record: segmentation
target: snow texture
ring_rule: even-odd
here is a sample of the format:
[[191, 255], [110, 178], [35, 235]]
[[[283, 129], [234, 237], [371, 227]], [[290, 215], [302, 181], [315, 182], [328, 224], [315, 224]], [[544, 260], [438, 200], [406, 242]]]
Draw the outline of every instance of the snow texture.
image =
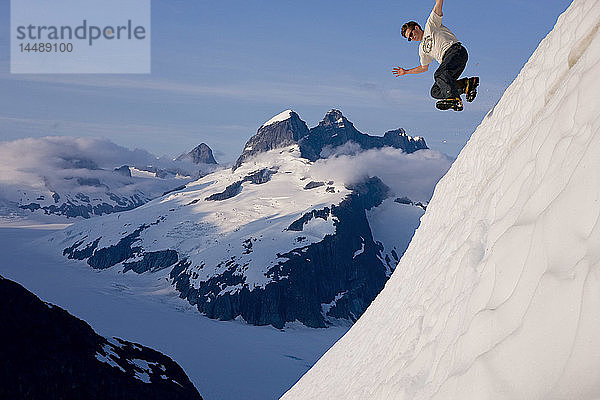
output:
[[588, 399], [600, 397], [600, 237], [600, 81], [600, 3], [596, 0], [575, 0], [542, 42], [496, 106], [487, 115], [446, 176], [439, 183], [415, 236], [383, 291], [354, 326], [282, 399]]

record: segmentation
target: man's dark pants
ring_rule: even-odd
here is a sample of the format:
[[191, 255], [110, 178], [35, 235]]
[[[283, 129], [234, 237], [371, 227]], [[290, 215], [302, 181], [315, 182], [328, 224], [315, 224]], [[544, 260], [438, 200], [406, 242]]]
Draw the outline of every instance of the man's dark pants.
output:
[[436, 99], [458, 98], [464, 91], [464, 86], [463, 82], [456, 83], [458, 79], [465, 68], [468, 59], [468, 55], [466, 50], [460, 43], [456, 43], [449, 48], [444, 55], [442, 62], [434, 75], [435, 83], [431, 89], [431, 96]]

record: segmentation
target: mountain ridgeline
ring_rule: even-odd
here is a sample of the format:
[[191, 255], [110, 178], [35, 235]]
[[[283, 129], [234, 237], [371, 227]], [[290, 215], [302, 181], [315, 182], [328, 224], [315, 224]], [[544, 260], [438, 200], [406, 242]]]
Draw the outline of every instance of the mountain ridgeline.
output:
[[235, 163], [234, 168], [238, 168], [243, 162], [256, 154], [293, 144], [299, 144], [302, 157], [314, 161], [322, 157], [323, 150], [327, 148], [333, 149], [351, 142], [358, 144], [364, 150], [375, 148], [390, 147], [401, 149], [407, 153], [411, 153], [415, 151], [428, 148], [423, 137], [409, 137], [402, 128], [386, 132], [383, 137], [364, 134], [357, 130], [352, 123], [345, 118], [339, 110], [333, 109], [327, 113], [322, 121], [315, 127], [309, 129], [307, 125], [294, 111], [288, 110], [283, 112], [260, 127], [257, 132], [246, 144], [242, 153]]

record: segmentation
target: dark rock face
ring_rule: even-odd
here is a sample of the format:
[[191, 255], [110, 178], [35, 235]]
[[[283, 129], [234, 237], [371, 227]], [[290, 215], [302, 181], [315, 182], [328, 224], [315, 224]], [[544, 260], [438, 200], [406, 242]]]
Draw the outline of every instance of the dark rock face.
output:
[[190, 159], [193, 163], [198, 164], [217, 164], [216, 160], [215, 160], [213, 155], [212, 150], [207, 144], [202, 143], [196, 147], [188, 153], [180, 156], [175, 160], [181, 160], [186, 158]]
[[152, 223], [142, 225], [130, 234], [120, 239], [118, 243], [108, 247], [98, 248], [99, 238], [81, 250], [76, 249], [84, 242], [85, 238], [70, 247], [63, 250], [63, 255], [70, 259], [82, 260], [86, 259], [89, 266], [95, 269], [106, 269], [131, 258], [135, 256], [144, 256], [141, 261], [126, 263], [124, 265], [124, 272], [131, 270], [138, 273], [142, 273], [146, 271], [157, 271], [161, 269], [169, 267], [179, 260], [176, 252], [172, 250], [166, 250], [155, 252], [143, 253], [143, 249], [135, 244], [138, 240], [141, 233], [151, 226], [159, 224], [165, 217], [161, 217], [156, 221]]
[[[89, 218], [95, 215], [102, 215], [117, 212], [130, 210], [142, 205], [151, 200], [136, 194], [130, 197], [120, 197], [109, 192], [109, 198], [117, 203], [116, 205], [106, 203], [96, 204], [75, 204], [68, 200], [58, 206], [55, 205], [43, 206], [37, 203], [32, 203], [18, 206], [22, 209], [27, 209], [33, 212], [40, 209], [46, 214], [50, 214], [63, 215], [70, 218], [80, 217]], [[56, 204], [60, 196], [54, 192], [53, 197]], [[89, 197], [86, 201], [85, 197], [77, 197], [84, 202], [89, 202]]]
[[84, 248], [80, 250], [77, 249], [83, 242], [87, 237], [86, 235], [82, 240], [77, 242], [72, 246], [63, 250], [63, 255], [66, 255], [68, 258], [80, 260], [87, 259], [92, 256], [94, 251], [97, 247], [101, 237], [96, 239], [96, 240], [88, 245]]
[[162, 196], [164, 196], [171, 193], [183, 190], [187, 187], [186, 185], [182, 185], [173, 189], [163, 192]]
[[240, 193], [242, 189], [242, 183], [245, 181], [237, 181], [230, 185], [228, 185], [224, 191], [210, 195], [204, 200], [211, 201], [222, 201], [234, 197]]
[[274, 174], [278, 171], [275, 169], [265, 168], [260, 170], [259, 170], [248, 175], [243, 179], [244, 183], [246, 181], [250, 182], [254, 184], [263, 184], [269, 181]]
[[319, 187], [324, 186], [325, 184], [324, 182], [320, 182], [312, 181], [310, 182], [304, 186], [304, 189], [307, 190], [313, 189]]
[[0, 346], [0, 373], [2, 377], [0, 388], [0, 398], [5, 399], [137, 399], [141, 400], [162, 399], [202, 399], [182, 369], [170, 358], [150, 348], [119, 339], [108, 340], [96, 334], [88, 324], [74, 317], [61, 308], [45, 303], [16, 283], [0, 277], [0, 292], [4, 296], [0, 305], [0, 318], [3, 324]]
[[254, 184], [263, 184], [267, 182], [271, 179], [272, 175], [276, 173], [277, 171], [273, 169], [264, 168], [246, 176], [241, 180], [227, 186], [223, 192], [216, 193], [209, 196], [204, 200], [211, 201], [221, 201], [232, 198], [239, 194], [242, 190], [242, 184], [245, 182], [250, 182]]
[[120, 175], [127, 177], [132, 177], [131, 171], [129, 167], [130, 166], [124, 165], [122, 166], [114, 169], [114, 172]]
[[407, 197], [400, 197], [402, 198], [397, 198], [393, 201], [400, 204], [416, 206], [426, 211], [428, 203], [416, 202], [414, 202], [410, 199]]
[[389, 147], [397, 148], [409, 153], [422, 149], [428, 149], [423, 138], [415, 139], [408, 136], [402, 128], [394, 131], [387, 131], [383, 137], [366, 135], [358, 131], [351, 122], [346, 119], [339, 110], [330, 110], [318, 126], [310, 129], [310, 133], [299, 141], [302, 157], [315, 161], [320, 158], [323, 150], [328, 147], [335, 148], [350, 142], [356, 143], [364, 150], [376, 148]]
[[[336, 234], [327, 236], [320, 242], [300, 247], [279, 257], [288, 259], [271, 269], [267, 275], [273, 280], [262, 288], [251, 289], [244, 285], [246, 277], [238, 271], [246, 266], [239, 265], [234, 257], [218, 266], [227, 268], [225, 272], [193, 287], [190, 283], [193, 274], [190, 263], [185, 259], [178, 262], [172, 270], [170, 275], [182, 297], [186, 299], [209, 317], [224, 320], [230, 320], [240, 316], [250, 323], [256, 325], [272, 325], [280, 329], [288, 322], [299, 321], [310, 327], [327, 327], [329, 318], [338, 318], [356, 321], [383, 287], [387, 279], [385, 267], [380, 259], [381, 246], [374, 242], [365, 211], [380, 204], [387, 197], [389, 190], [378, 178], [372, 178], [352, 188], [353, 193], [339, 205], [311, 211], [290, 225], [289, 230], [301, 231], [312, 218], [335, 218]], [[240, 290], [223, 293], [222, 288], [240, 286]], [[247, 245], [248, 252], [252, 250], [251, 241]], [[321, 304], [328, 304], [326, 311]]]
[[326, 220], [330, 216], [331, 210], [328, 206], [323, 209], [319, 210], [313, 210], [305, 214], [300, 218], [292, 223], [286, 230], [301, 232], [306, 224], [311, 220], [316, 218], [320, 218]]
[[277, 148], [283, 147], [297, 143], [303, 137], [308, 135], [309, 131], [305, 122], [301, 120], [296, 112], [291, 112], [289, 119], [277, 122], [264, 126], [260, 127], [255, 135], [249, 139], [245, 145], [244, 150], [234, 165], [234, 169], [238, 168], [243, 162], [254, 155]]
[[143, 273], [147, 271], [155, 272], [162, 269], [170, 267], [178, 261], [178, 253], [173, 250], [165, 250], [161, 251], [151, 252], [144, 253], [142, 261], [128, 263], [124, 263], [124, 268], [123, 272], [127, 272], [129, 269], [139, 274]]

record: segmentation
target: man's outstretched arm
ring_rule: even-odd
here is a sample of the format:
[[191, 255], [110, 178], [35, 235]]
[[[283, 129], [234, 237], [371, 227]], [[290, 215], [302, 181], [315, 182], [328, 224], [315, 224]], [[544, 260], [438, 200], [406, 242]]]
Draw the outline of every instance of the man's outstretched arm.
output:
[[408, 70], [403, 68], [399, 66], [393, 68], [392, 73], [397, 77], [407, 74], [417, 74], [422, 73], [428, 71], [428, 66], [429, 64], [425, 65], [416, 67]]
[[435, 3], [433, 11], [438, 15], [441, 16], [443, 16], [442, 8], [443, 4], [443, 0], [435, 0]]

